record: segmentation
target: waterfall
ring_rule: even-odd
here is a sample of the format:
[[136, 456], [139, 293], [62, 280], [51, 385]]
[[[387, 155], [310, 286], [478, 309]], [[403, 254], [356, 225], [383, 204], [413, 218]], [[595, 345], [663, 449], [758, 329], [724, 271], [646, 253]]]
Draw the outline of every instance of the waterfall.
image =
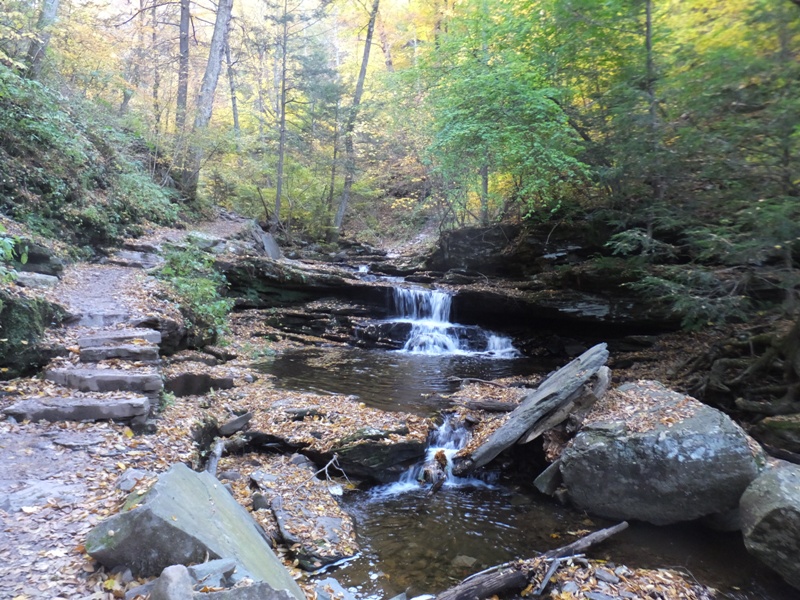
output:
[[513, 347], [510, 338], [499, 336], [476, 327], [463, 326], [449, 322], [453, 296], [443, 291], [418, 288], [396, 287], [393, 290], [393, 302], [397, 316], [391, 321], [401, 323], [408, 323], [412, 326], [401, 351], [412, 354], [435, 355], [469, 355], [493, 358], [516, 358], [520, 353]]

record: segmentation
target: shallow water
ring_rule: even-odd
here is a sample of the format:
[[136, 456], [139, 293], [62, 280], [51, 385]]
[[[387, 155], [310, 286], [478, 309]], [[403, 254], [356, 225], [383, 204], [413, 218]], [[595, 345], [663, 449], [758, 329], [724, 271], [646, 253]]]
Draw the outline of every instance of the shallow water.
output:
[[[492, 487], [445, 488], [431, 496], [425, 488], [395, 494], [397, 488], [383, 487], [364, 492], [352, 492], [345, 497], [346, 508], [354, 517], [362, 553], [357, 559], [329, 573], [362, 599], [390, 598], [402, 592], [414, 595], [439, 592], [477, 571], [512, 559], [533, 557], [536, 553], [574, 541], [572, 532], [597, 529], [612, 524], [560, 505], [534, 492], [499, 484]], [[553, 367], [524, 359], [502, 360], [457, 356], [424, 356], [394, 352], [333, 348], [291, 351], [261, 365], [261, 370], [275, 375], [277, 386], [293, 390], [357, 395], [364, 403], [377, 408], [427, 414], [446, 408], [448, 402], [439, 396], [456, 390], [459, 383], [448, 381], [448, 377], [474, 377], [483, 379], [548, 372]], [[634, 568], [676, 568], [689, 571], [699, 582], [721, 590], [719, 597], [740, 600], [796, 600], [800, 595], [746, 553], [739, 533], [723, 534], [710, 531], [698, 525], [663, 527], [635, 524], [588, 554]]]
[[387, 351], [347, 348], [315, 349], [289, 351], [258, 365], [260, 371], [274, 375], [279, 386], [289, 390], [331, 394], [344, 394], [355, 395], [368, 406], [384, 410], [394, 410], [426, 415], [443, 408], [443, 399], [435, 394], [448, 394], [458, 389], [459, 381], [448, 381], [450, 377], [492, 379], [517, 375], [530, 375], [541, 371], [541, 366], [526, 358], [495, 360], [474, 356], [433, 356]]

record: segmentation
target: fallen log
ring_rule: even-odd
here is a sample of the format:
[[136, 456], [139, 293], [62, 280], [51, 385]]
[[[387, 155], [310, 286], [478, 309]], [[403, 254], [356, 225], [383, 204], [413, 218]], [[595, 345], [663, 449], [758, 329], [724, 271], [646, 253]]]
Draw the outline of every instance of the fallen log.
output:
[[522, 590], [530, 583], [534, 574], [536, 562], [542, 559], [551, 560], [580, 553], [628, 527], [628, 522], [622, 522], [614, 526], [600, 530], [581, 538], [570, 544], [549, 551], [535, 558], [515, 561], [496, 566], [471, 576], [452, 588], [444, 591], [436, 596], [436, 600], [480, 600], [508, 592], [517, 592]]
[[[463, 475], [489, 463], [503, 451], [524, 438], [528, 438], [537, 432], [537, 426], [542, 420], [555, 413], [563, 406], [571, 402], [577, 403], [589, 387], [585, 387], [605, 364], [608, 358], [607, 344], [603, 343], [595, 346], [543, 380], [537, 389], [529, 393], [515, 410], [510, 413], [507, 421], [470, 455], [457, 456], [453, 462], [453, 474]], [[550, 421], [549, 428], [557, 424]], [[561, 422], [570, 414], [566, 413]]]

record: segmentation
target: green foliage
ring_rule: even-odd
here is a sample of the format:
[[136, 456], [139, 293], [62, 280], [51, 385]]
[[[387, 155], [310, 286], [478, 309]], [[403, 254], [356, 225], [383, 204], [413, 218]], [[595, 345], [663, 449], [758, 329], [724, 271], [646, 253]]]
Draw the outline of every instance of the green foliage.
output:
[[154, 183], [136, 155], [137, 140], [129, 134], [122, 132], [114, 122], [86, 102], [60, 96], [38, 82], [25, 79], [0, 64], [0, 210], [18, 220], [26, 222], [33, 230], [43, 235], [82, 245], [106, 244], [138, 232], [144, 222], [169, 223], [176, 219], [177, 211], [169, 192]]
[[169, 247], [164, 254], [165, 262], [158, 272], [158, 277], [168, 284], [180, 304], [183, 313], [195, 335], [199, 339], [197, 345], [214, 342], [219, 335], [227, 331], [227, 316], [233, 305], [233, 301], [221, 295], [227, 285], [224, 276], [214, 269], [214, 257], [191, 242], [187, 247]]
[[673, 314], [680, 318], [683, 328], [694, 329], [731, 320], [746, 320], [748, 311], [751, 307], [750, 301], [743, 293], [741, 279], [733, 278], [724, 281], [715, 271], [694, 267], [677, 266], [664, 269], [662, 273], [645, 277], [636, 283], [625, 284], [648, 300], [664, 303], [671, 307]]

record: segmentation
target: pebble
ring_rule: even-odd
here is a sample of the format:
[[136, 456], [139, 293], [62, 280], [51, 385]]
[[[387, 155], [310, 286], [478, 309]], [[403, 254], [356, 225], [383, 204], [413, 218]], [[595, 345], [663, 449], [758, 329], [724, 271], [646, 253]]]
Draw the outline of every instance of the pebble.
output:
[[599, 568], [595, 570], [595, 577], [599, 580], [607, 583], [614, 584], [619, 583], [620, 579], [615, 573], [605, 568]]

